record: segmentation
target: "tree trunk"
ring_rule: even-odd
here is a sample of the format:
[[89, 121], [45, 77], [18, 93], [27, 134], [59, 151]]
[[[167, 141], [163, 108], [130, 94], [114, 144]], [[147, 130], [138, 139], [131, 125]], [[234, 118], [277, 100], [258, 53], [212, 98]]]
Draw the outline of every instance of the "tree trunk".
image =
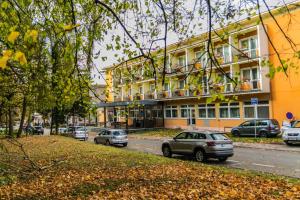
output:
[[14, 123], [13, 114], [13, 109], [10, 107], [12, 106], [9, 107], [8, 116], [9, 114], [8, 119], [9, 117], [8, 122], [8, 126], [9, 130], [8, 135], [11, 137], [13, 137], [13, 121]]
[[51, 113], [51, 117], [50, 130], [50, 135], [54, 134], [53, 133], [53, 118], [54, 114], [52, 113], [54, 113], [52, 108]]
[[20, 123], [19, 129], [17, 135], [18, 138], [21, 136], [23, 128], [25, 118], [27, 105], [27, 100], [25, 95], [23, 98], [23, 100], [22, 111]]

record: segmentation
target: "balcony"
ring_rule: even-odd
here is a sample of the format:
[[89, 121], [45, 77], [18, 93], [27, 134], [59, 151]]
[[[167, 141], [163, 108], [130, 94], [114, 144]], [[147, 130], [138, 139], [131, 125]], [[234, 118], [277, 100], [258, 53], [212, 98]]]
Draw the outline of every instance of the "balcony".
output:
[[171, 73], [182, 74], [180, 73], [185, 73], [186, 71], [186, 67], [184, 66], [176, 65], [171, 68]]
[[242, 50], [236, 55], [238, 59], [238, 61], [244, 61], [246, 60], [258, 58], [259, 54], [259, 53], [258, 49], [248, 49], [246, 50]]
[[132, 95], [128, 95], [123, 97], [123, 101], [132, 101], [133, 99]]
[[148, 92], [144, 95], [145, 100], [146, 99], [155, 99], [156, 97], [156, 96], [155, 92], [152, 92], [150, 91]]
[[177, 89], [172, 93], [172, 97], [180, 97], [189, 96], [187, 95], [188, 91], [184, 89]]
[[136, 93], [133, 98], [135, 100], [144, 100], [144, 94]]
[[164, 90], [158, 93], [158, 97], [159, 99], [166, 98], [170, 98], [171, 96], [171, 92], [169, 91]]
[[240, 85], [240, 88], [239, 88], [241, 92], [251, 91], [260, 90], [261, 90], [261, 88], [260, 81], [258, 80], [251, 80], [253, 81], [248, 80], [247, 81], [243, 81]]
[[114, 96], [114, 101], [117, 102], [122, 101], [122, 97], [120, 96]]

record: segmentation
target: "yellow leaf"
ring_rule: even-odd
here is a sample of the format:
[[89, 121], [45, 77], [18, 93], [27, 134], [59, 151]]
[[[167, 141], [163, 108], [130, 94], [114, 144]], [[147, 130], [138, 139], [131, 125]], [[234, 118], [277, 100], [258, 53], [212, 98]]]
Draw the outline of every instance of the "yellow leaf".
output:
[[14, 59], [18, 61], [21, 65], [27, 64], [27, 61], [24, 53], [19, 51], [15, 53]]
[[11, 57], [13, 53], [13, 51], [11, 50], [4, 50], [3, 52], [3, 56], [6, 57]]
[[1, 5], [1, 6], [3, 9], [7, 9], [9, 7], [9, 3], [6, 1], [4, 1]]
[[8, 35], [7, 39], [9, 42], [14, 43], [17, 38], [20, 34], [20, 33], [16, 31], [13, 31]]
[[71, 24], [69, 25], [62, 26], [64, 27], [62, 28], [66, 31], [70, 31], [75, 28], [81, 25], [79, 24], [74, 24], [76, 25]]
[[6, 56], [2, 56], [4, 57], [0, 58], [0, 68], [4, 69], [5, 68], [7, 67], [7, 62], [9, 59], [10, 58]]
[[38, 34], [38, 31], [36, 30], [31, 30], [27, 31], [25, 36], [24, 39], [24, 40], [28, 40], [29, 38], [33, 39], [31, 40], [35, 42], [37, 41]]

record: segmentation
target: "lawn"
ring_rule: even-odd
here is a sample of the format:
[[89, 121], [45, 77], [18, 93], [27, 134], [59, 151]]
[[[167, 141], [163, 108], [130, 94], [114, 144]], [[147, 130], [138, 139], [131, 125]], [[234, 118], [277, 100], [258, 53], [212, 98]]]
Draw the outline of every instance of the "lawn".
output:
[[[157, 130], [152, 130], [140, 131], [136, 133], [132, 134], [135, 137], [145, 137], [154, 138], [167, 137], [171, 138], [175, 136], [182, 131], [184, 131], [181, 129], [155, 129]], [[279, 144], [283, 144], [282, 138], [281, 137], [269, 138], [264, 138], [256, 137], [258, 138], [252, 137], [236, 137], [231, 134], [232, 133], [227, 133], [227, 135], [232, 141], [237, 142], [252, 143]]]
[[[13, 171], [11, 167], [3, 165], [4, 155], [1, 159], [0, 194], [0, 199], [298, 199], [300, 195], [300, 181], [296, 179], [289, 179], [284, 177], [254, 173], [255, 172], [231, 169], [220, 167], [214, 167], [189, 161], [185, 161], [131, 151], [122, 148], [110, 147], [77, 141], [71, 138], [59, 136], [43, 137], [37, 136], [19, 139], [19, 140], [30, 157], [39, 167], [44, 169], [31, 171], [28, 167], [30, 163], [21, 159], [12, 158], [14, 167], [18, 168], [19, 172]], [[15, 146], [2, 140], [1, 144], [7, 148], [8, 152], [1, 151], [2, 155], [7, 152], [11, 155], [20, 155], [19, 149]], [[52, 166], [54, 160], [57, 163]]]

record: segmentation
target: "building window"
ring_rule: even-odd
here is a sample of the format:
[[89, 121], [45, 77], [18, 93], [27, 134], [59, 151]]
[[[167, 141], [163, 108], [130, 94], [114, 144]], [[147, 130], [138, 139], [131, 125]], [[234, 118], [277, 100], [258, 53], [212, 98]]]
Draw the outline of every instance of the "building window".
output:
[[179, 89], [184, 89], [185, 87], [185, 80], [179, 80]]
[[185, 55], [178, 57], [178, 65], [184, 67], [182, 66], [186, 66], [186, 59]]
[[221, 103], [220, 106], [220, 118], [240, 118], [240, 112], [239, 103], [237, 102], [233, 102], [235, 103]]
[[181, 117], [183, 118], [187, 118], [188, 114], [188, 105], [182, 105], [180, 108], [181, 113]]
[[254, 118], [269, 118], [269, 102], [267, 101], [259, 101], [257, 105], [251, 105], [251, 102], [244, 102], [244, 117], [247, 118], [251, 119]]
[[166, 106], [165, 111], [165, 117], [168, 118], [176, 118], [178, 115], [177, 106]]
[[155, 84], [150, 84], [150, 92], [154, 92], [155, 90]]
[[139, 94], [143, 94], [144, 93], [143, 90], [143, 86], [140, 86], [139, 89]]
[[258, 56], [257, 53], [257, 37], [255, 36], [256, 37], [245, 38], [247, 39], [240, 40], [240, 50], [250, 58], [256, 58]]
[[199, 51], [200, 52], [196, 52], [195, 55], [196, 62], [201, 63], [202, 67], [205, 67], [207, 62], [207, 57], [205, 52]]
[[163, 86], [164, 90], [165, 91], [169, 91], [170, 89], [170, 83], [164, 83], [164, 88]]
[[219, 79], [221, 80], [217, 80], [224, 86], [224, 90], [221, 92], [231, 92], [232, 90], [232, 84], [230, 78], [231, 76], [230, 72], [226, 72], [225, 74], [219, 74]]
[[199, 114], [199, 118], [215, 118], [215, 104], [200, 104], [198, 107]]
[[[189, 116], [195, 115], [194, 112], [195, 114], [195, 109], [194, 107], [196, 106], [192, 105], [181, 105], [180, 109], [181, 117], [182, 118], [188, 118]], [[192, 116], [194, 117], [196, 116]]]
[[222, 45], [224, 46], [220, 46], [216, 48], [216, 57], [219, 59], [222, 59], [218, 61], [220, 62], [218, 63], [221, 64], [230, 62], [229, 46], [227, 45]]
[[259, 81], [260, 77], [259, 71], [258, 68], [250, 68], [246, 69], [242, 69], [242, 80], [245, 84], [245, 82], [250, 84], [251, 89], [260, 89]]

